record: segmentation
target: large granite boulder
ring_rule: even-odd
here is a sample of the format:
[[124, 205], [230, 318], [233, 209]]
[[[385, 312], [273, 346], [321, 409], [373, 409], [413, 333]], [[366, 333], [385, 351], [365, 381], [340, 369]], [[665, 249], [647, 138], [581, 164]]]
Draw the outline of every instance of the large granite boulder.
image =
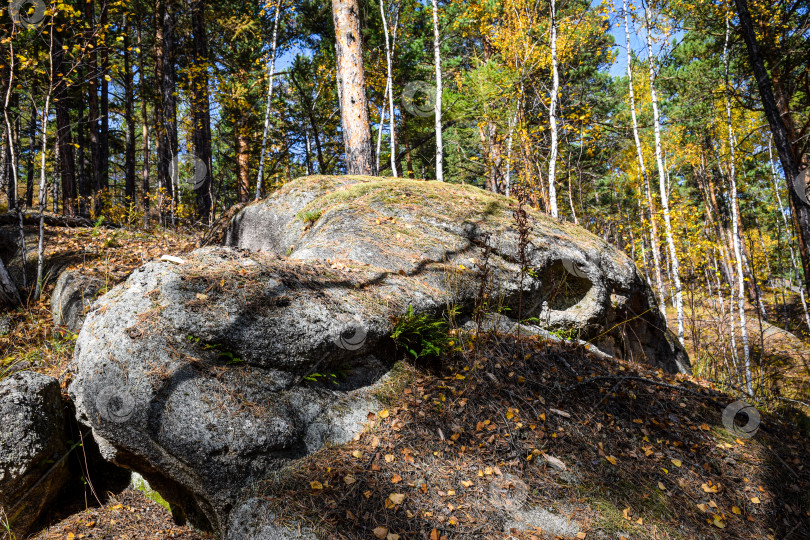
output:
[[[386, 275], [399, 274], [430, 282], [463, 308], [469, 308], [474, 297], [452, 289], [458, 286], [479, 290], [468, 282], [476, 280], [483, 267], [488, 268], [490, 307], [548, 330], [584, 339], [617, 356], [659, 366], [669, 372], [689, 371], [688, 357], [674, 336], [666, 330], [666, 320], [657, 309], [652, 292], [629, 257], [582, 228], [526, 208], [527, 233], [525, 250], [519, 249], [521, 241], [515, 218], [516, 201], [472, 187], [436, 182], [360, 177], [334, 177], [314, 176], [293, 181], [271, 197], [243, 209], [232, 222], [226, 236], [226, 245], [253, 251], [271, 252], [295, 260], [325, 260], [369, 265], [384, 270]], [[526, 272], [521, 280], [521, 250], [525, 257]], [[452, 271], [446, 273], [438, 266], [443, 264]]]
[[[202, 248], [182, 260], [148, 263], [96, 302], [76, 340], [76, 374], [70, 389], [81, 422], [91, 426], [104, 456], [139, 473], [176, 508], [176, 515], [228, 538], [234, 509], [244, 510], [251, 484], [325, 444], [346, 441], [360, 429], [367, 413], [377, 407], [374, 394], [394, 359], [389, 334], [407, 310], [440, 314], [455, 306], [461, 318], [470, 314], [485, 280], [489, 305], [546, 329], [569, 332], [625, 357], [650, 362], [672, 372], [686, 370], [686, 356], [667, 332], [650, 291], [628, 258], [582, 229], [528, 211], [530, 231], [523, 257], [513, 219], [514, 201], [469, 187], [438, 183], [351, 177], [317, 177], [295, 180], [268, 199], [243, 209], [228, 231], [228, 247]], [[521, 280], [521, 258], [527, 270]]]
[[11, 530], [18, 538], [24, 538], [27, 532], [60, 493], [70, 477], [67, 460], [68, 449], [65, 440], [65, 419], [59, 383], [54, 378], [25, 370], [0, 381], [0, 468], [0, 506], [2, 513], [9, 522]]

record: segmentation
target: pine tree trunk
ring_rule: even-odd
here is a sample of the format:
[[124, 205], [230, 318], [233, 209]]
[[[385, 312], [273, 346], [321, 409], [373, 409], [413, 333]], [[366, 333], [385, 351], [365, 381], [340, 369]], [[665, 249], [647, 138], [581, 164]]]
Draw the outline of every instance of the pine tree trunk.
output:
[[[141, 113], [142, 117], [141, 122], [142, 129], [143, 151], [142, 188], [142, 194], [144, 227], [148, 226], [148, 216], [150, 208], [150, 200], [149, 196], [150, 188], [150, 142], [149, 131], [147, 90], [148, 86], [145, 67], [145, 62], [143, 48], [139, 54], [139, 73], [140, 85], [139, 98], [141, 106]], [[141, 31], [139, 27], [138, 36], [139, 47], [141, 44]]]
[[123, 42], [124, 80], [125, 121], [126, 129], [125, 152], [125, 193], [126, 203], [128, 207], [134, 203], [136, 194], [135, 133], [133, 76], [130, 50], [130, 38], [129, 13], [123, 13], [123, 30], [124, 38]]
[[[87, 151], [89, 145], [86, 133], [89, 126], [85, 112], [85, 104], [86, 102], [84, 89], [80, 89], [80, 98], [77, 104], [76, 141], [78, 148], [76, 148], [76, 176], [77, 206], [79, 215], [86, 217], [90, 217], [90, 206], [92, 191], [92, 169], [87, 160]], [[79, 69], [86, 80], [88, 70], [84, 67]]]
[[[110, 75], [109, 56], [109, 47], [105, 42], [101, 48], [101, 66], [98, 78], [101, 90], [100, 95], [99, 161], [101, 188], [104, 195], [112, 200], [108, 193], [109, 187], [109, 159], [110, 155], [109, 136], [109, 122], [110, 118], [109, 99], [109, 81], [107, 80]], [[97, 31], [103, 34], [107, 34], [109, 8], [107, 2], [101, 3], [100, 27]]]
[[669, 252], [670, 263], [675, 290], [675, 300], [677, 316], [679, 342], [683, 345], [685, 340], [684, 329], [683, 296], [680, 275], [679, 263], [673, 236], [670, 215], [666, 179], [666, 174], [663, 162], [663, 155], [661, 141], [660, 119], [655, 84], [655, 71], [651, 37], [651, 26], [649, 5], [644, 9], [647, 21], [646, 44], [647, 42], [651, 100], [653, 111], [656, 159], [659, 176], [659, 182], [662, 210], [664, 218], [666, 236]]
[[439, 181], [444, 181], [444, 172], [443, 168], [444, 158], [442, 126], [442, 99], [443, 95], [442, 86], [442, 73], [440, 47], [440, 34], [438, 20], [438, 4], [437, 0], [432, 0], [433, 16], [434, 44], [434, 56], [436, 87], [435, 113], [436, 153], [436, 179]]
[[63, 43], [57, 32], [55, 39], [52, 63], [56, 72], [64, 75], [55, 82], [53, 93], [56, 116], [57, 131], [56, 135], [59, 161], [60, 165], [58, 169], [60, 173], [62, 189], [63, 213], [75, 217], [79, 212], [77, 194], [74, 148], [71, 130], [71, 124], [66, 82], [64, 78], [65, 70]]
[[[800, 278], [800, 274], [792, 243], [789, 236], [788, 245], [793, 273], [799, 283], [800, 297], [805, 317], [805, 322], [810, 332], [810, 314], [805, 297], [806, 288]], [[786, 232], [790, 231], [786, 215], [787, 211], [783, 205], [777, 181], [777, 175], [773, 160], [771, 140], [769, 139], [768, 145], [769, 153], [769, 162], [771, 169], [771, 174], [773, 182], [773, 186], [778, 206], [778, 212], [781, 216]]]
[[13, 41], [9, 41], [9, 79], [3, 109], [11, 160], [11, 177], [9, 183], [9, 209], [15, 208], [19, 222], [19, 230], [22, 267], [22, 283], [23, 289], [27, 289], [27, 280], [26, 263], [27, 257], [24, 226], [23, 217], [20, 204], [17, 200], [16, 196], [18, 181], [18, 166], [15, 141], [12, 125], [9, 115], [9, 106], [11, 98], [14, 79], [15, 57], [13, 46]]
[[163, 120], [164, 124], [163, 141], [161, 145], [162, 155], [159, 160], [164, 163], [168, 173], [161, 187], [165, 189], [166, 195], [169, 199], [170, 217], [172, 225], [176, 224], [177, 195], [175, 185], [178, 180], [178, 135], [176, 117], [176, 78], [174, 60], [174, 38], [175, 24], [172, 9], [173, 3], [169, 0], [164, 0], [160, 14], [162, 23], [162, 63], [161, 100], [163, 108]]
[[799, 174], [797, 158], [793, 153], [792, 142], [774, 97], [772, 85], [761, 54], [747, 0], [734, 0], [739, 18], [741, 31], [747, 47], [750, 63], [756, 80], [764, 110], [771, 129], [786, 181], [796, 229], [804, 274], [805, 290], [810, 290], [810, 207], [795, 181]]
[[559, 84], [559, 79], [557, 59], [557, 33], [556, 4], [555, 0], [551, 0], [550, 4], [551, 50], [552, 76], [552, 87], [550, 99], [549, 118], [551, 138], [551, 143], [548, 174], [549, 211], [554, 218], [559, 218], [555, 183], [556, 177], [556, 165], [558, 149], [557, 113], [556, 111], [558, 102]]
[[[212, 153], [212, 142], [208, 80], [208, 70], [209, 56], [207, 34], [205, 23], [205, 4], [203, 0], [194, 0], [191, 4], [191, 12], [193, 39], [193, 47], [194, 69], [192, 81], [192, 93], [193, 135], [195, 158], [205, 165], [205, 177], [199, 178], [198, 173], [195, 169], [195, 179], [194, 189], [198, 216], [210, 225], [213, 221], [212, 190], [212, 174], [213, 170]], [[198, 163], [195, 159], [195, 168]]]
[[169, 0], [155, 0], [155, 22], [154, 26], [155, 34], [154, 58], [155, 70], [154, 82], [156, 91], [154, 104], [155, 128], [156, 173], [157, 205], [159, 220], [163, 224], [166, 208], [165, 201], [167, 184], [170, 184], [169, 179], [170, 160], [165, 157], [171, 154], [167, 149], [166, 125], [161, 88], [163, 83], [164, 61], [164, 40], [162, 19], [165, 9], [164, 2]]
[[314, 114], [314, 104], [309, 96], [300, 85], [291, 72], [290, 78], [300, 95], [312, 130], [315, 143], [319, 174], [326, 174], [326, 163], [323, 154], [318, 127]]
[[343, 140], [347, 174], [376, 175], [373, 141], [370, 127], [364, 70], [363, 53], [360, 30], [359, 7], [357, 0], [332, 0], [333, 16], [336, 38], [336, 51]]
[[98, 52], [97, 54], [98, 42], [94, 34], [95, 30], [95, 23], [94, 2], [90, 0], [85, 0], [85, 19], [88, 25], [86, 36], [87, 41], [92, 47], [89, 52], [87, 61], [88, 69], [87, 75], [88, 85], [88, 127], [90, 139], [90, 152], [91, 156], [90, 163], [92, 175], [92, 190], [94, 201], [95, 216], [98, 217], [101, 209], [102, 173], [102, 157], [99, 136], [100, 132], [99, 125], [100, 110], [98, 93], [99, 85]]
[[247, 133], [247, 118], [243, 115], [236, 120], [234, 127], [236, 152], [238, 201], [242, 203], [250, 201], [249, 157], [249, 149]]

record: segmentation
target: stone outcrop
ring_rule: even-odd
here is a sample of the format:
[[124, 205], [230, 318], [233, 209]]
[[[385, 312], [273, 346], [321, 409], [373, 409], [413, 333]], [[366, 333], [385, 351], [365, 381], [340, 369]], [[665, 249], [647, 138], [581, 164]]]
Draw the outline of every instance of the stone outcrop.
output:
[[249, 206], [237, 215], [227, 233], [227, 246], [199, 249], [182, 260], [147, 263], [94, 304], [75, 344], [76, 375], [70, 389], [80, 421], [90, 426], [105, 458], [138, 471], [175, 508], [176, 514], [225, 538], [234, 537], [232, 515], [249, 507], [248, 487], [269, 474], [328, 443], [346, 441], [359, 431], [367, 413], [377, 407], [374, 395], [395, 358], [390, 335], [398, 319], [410, 310], [440, 316], [451, 309], [467, 317], [484, 289], [489, 307], [525, 321], [532, 327], [585, 341], [609, 353], [653, 364], [672, 372], [687, 370], [687, 358], [666, 328], [650, 290], [629, 258], [584, 230], [527, 210], [528, 229], [515, 227], [515, 202], [471, 187], [438, 183], [351, 177], [311, 177], [292, 182], [266, 200]]

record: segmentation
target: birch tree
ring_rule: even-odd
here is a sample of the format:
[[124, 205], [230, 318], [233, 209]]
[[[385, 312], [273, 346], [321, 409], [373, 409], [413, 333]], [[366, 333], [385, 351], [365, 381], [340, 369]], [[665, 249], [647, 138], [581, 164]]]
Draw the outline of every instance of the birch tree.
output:
[[386, 116], [386, 109], [390, 88], [389, 83], [387, 80], [384, 92], [383, 102], [380, 106], [379, 111], [379, 118], [380, 118], [377, 129], [377, 137], [375, 157], [375, 161], [377, 170], [380, 170], [380, 157], [382, 145], [382, 134]]
[[733, 124], [729, 83], [729, 69], [728, 50], [730, 30], [730, 23], [727, 15], [726, 20], [726, 30], [723, 53], [723, 58], [726, 81], [725, 103], [729, 143], [729, 197], [731, 201], [733, 244], [738, 292], [737, 291], [738, 310], [743, 346], [743, 364], [746, 390], [749, 395], [753, 395], [750, 361], [750, 350], [747, 331], [745, 307], [745, 276], [744, 272], [738, 208], [737, 203], [736, 160], [736, 153]]
[[397, 177], [396, 158], [396, 149], [395, 121], [393, 91], [392, 60], [392, 50], [393, 46], [390, 42], [388, 25], [385, 14], [385, 4], [384, 0], [380, 0], [380, 9], [384, 34], [387, 70], [387, 81], [386, 86], [388, 94], [390, 125], [389, 131], [390, 143], [390, 160], [393, 177]]
[[630, 107], [634, 140], [639, 169], [648, 206], [650, 226], [649, 232], [656, 284], [658, 292], [659, 308], [663, 316], [666, 314], [665, 294], [661, 268], [661, 256], [658, 241], [658, 227], [655, 218], [655, 209], [653, 201], [639, 134], [634, 93], [630, 40], [627, 0], [623, 0], [625, 40], [627, 55], [627, 71]]
[[558, 210], [555, 183], [556, 169], [556, 165], [558, 150], [558, 136], [556, 112], [558, 103], [559, 79], [557, 56], [557, 30], [556, 7], [556, 0], [551, 0], [550, 5], [550, 16], [551, 38], [550, 44], [551, 52], [552, 76], [552, 87], [550, 99], [549, 118], [551, 137], [551, 146], [549, 160], [548, 178], [549, 190], [549, 211], [554, 218], [558, 218]]
[[41, 129], [42, 133], [41, 144], [39, 194], [39, 214], [37, 260], [37, 269], [34, 299], [39, 300], [42, 290], [44, 278], [44, 215], [47, 199], [46, 165], [47, 143], [47, 133], [50, 103], [52, 97], [54, 74], [53, 68], [54, 60], [54, 31], [53, 16], [52, 14], [49, 35], [49, 48], [48, 52], [49, 64], [49, 71], [48, 86], [44, 106], [42, 110]]
[[439, 181], [444, 181], [443, 166], [443, 155], [444, 157], [442, 134], [442, 76], [440, 46], [440, 37], [438, 19], [438, 4], [437, 0], [432, 0], [434, 40], [434, 55], [436, 86], [435, 113], [436, 155], [436, 179]]
[[260, 159], [255, 194], [255, 199], [259, 200], [264, 177], [264, 170], [265, 164], [267, 143], [269, 130], [273, 91], [275, 71], [275, 66], [277, 42], [277, 35], [279, 20], [281, 0], [276, 0], [270, 59], [270, 64], [268, 70], [268, 88], [265, 112]]
[[655, 87], [655, 58], [652, 47], [651, 26], [651, 17], [649, 5], [645, 5], [645, 16], [647, 25], [646, 32], [646, 42], [648, 54], [650, 93], [653, 112], [655, 143], [655, 150], [658, 173], [662, 212], [664, 217], [665, 229], [672, 273], [672, 277], [675, 287], [675, 303], [677, 315], [678, 333], [679, 340], [683, 345], [685, 340], [684, 329], [683, 296], [678, 258], [673, 236], [668, 197], [665, 168], [663, 161], [660, 120], [657, 97]]

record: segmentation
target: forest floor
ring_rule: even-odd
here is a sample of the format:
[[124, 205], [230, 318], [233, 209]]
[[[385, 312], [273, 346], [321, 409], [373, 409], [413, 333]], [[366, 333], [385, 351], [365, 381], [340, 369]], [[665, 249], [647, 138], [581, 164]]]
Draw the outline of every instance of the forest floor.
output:
[[327, 538], [432, 538], [605, 538], [766, 538], [807, 537], [810, 533], [810, 422], [801, 413], [787, 419], [762, 412], [762, 423], [753, 439], [727, 427], [722, 420], [723, 410], [735, 399], [714, 390], [711, 384], [686, 376], [671, 376], [617, 360], [600, 360], [575, 347], [549, 345], [541, 340], [488, 335], [480, 337], [457, 355], [443, 358], [441, 367], [415, 366], [396, 379], [387, 408], [369, 417], [369, 428], [353, 443], [323, 450], [301, 461], [281, 482], [267, 484], [263, 495], [277, 504], [278, 515], [295, 523], [302, 515]]
[[[280, 483], [263, 485], [264, 496], [275, 503], [280, 523], [309, 526], [326, 538], [448, 539], [453, 538], [773, 538], [810, 538], [810, 420], [781, 402], [758, 403], [763, 421], [753, 439], [722, 423], [724, 408], [736, 399], [705, 378], [670, 375], [616, 360], [601, 360], [572, 345], [553, 345], [538, 339], [486, 335], [470, 339], [459, 336], [460, 349], [429, 365], [401, 362], [388, 390], [379, 396], [387, 408], [370, 415], [367, 429], [352, 443], [324, 449], [298, 463]], [[144, 262], [191, 251], [197, 244], [194, 235], [98, 229], [50, 229], [51, 257], [65, 252], [84, 270], [99, 271], [113, 286]], [[40, 540], [86, 538], [169, 538], [200, 539], [208, 536], [172, 524], [170, 512], [131, 489], [100, 505], [89, 503], [64, 519], [53, 522], [34, 537]], [[46, 298], [8, 315], [5, 335], [0, 336], [0, 379], [9, 367], [32, 369], [60, 377], [71, 359], [75, 336], [54, 327]], [[807, 386], [808, 343], [775, 327], [763, 326], [762, 337], [754, 310], [748, 324], [752, 342], [784, 360], [780, 375], [783, 396], [800, 396]], [[723, 358], [718, 339], [722, 337], [707, 303], [704, 320], [687, 338], [701, 340], [699, 350]]]

